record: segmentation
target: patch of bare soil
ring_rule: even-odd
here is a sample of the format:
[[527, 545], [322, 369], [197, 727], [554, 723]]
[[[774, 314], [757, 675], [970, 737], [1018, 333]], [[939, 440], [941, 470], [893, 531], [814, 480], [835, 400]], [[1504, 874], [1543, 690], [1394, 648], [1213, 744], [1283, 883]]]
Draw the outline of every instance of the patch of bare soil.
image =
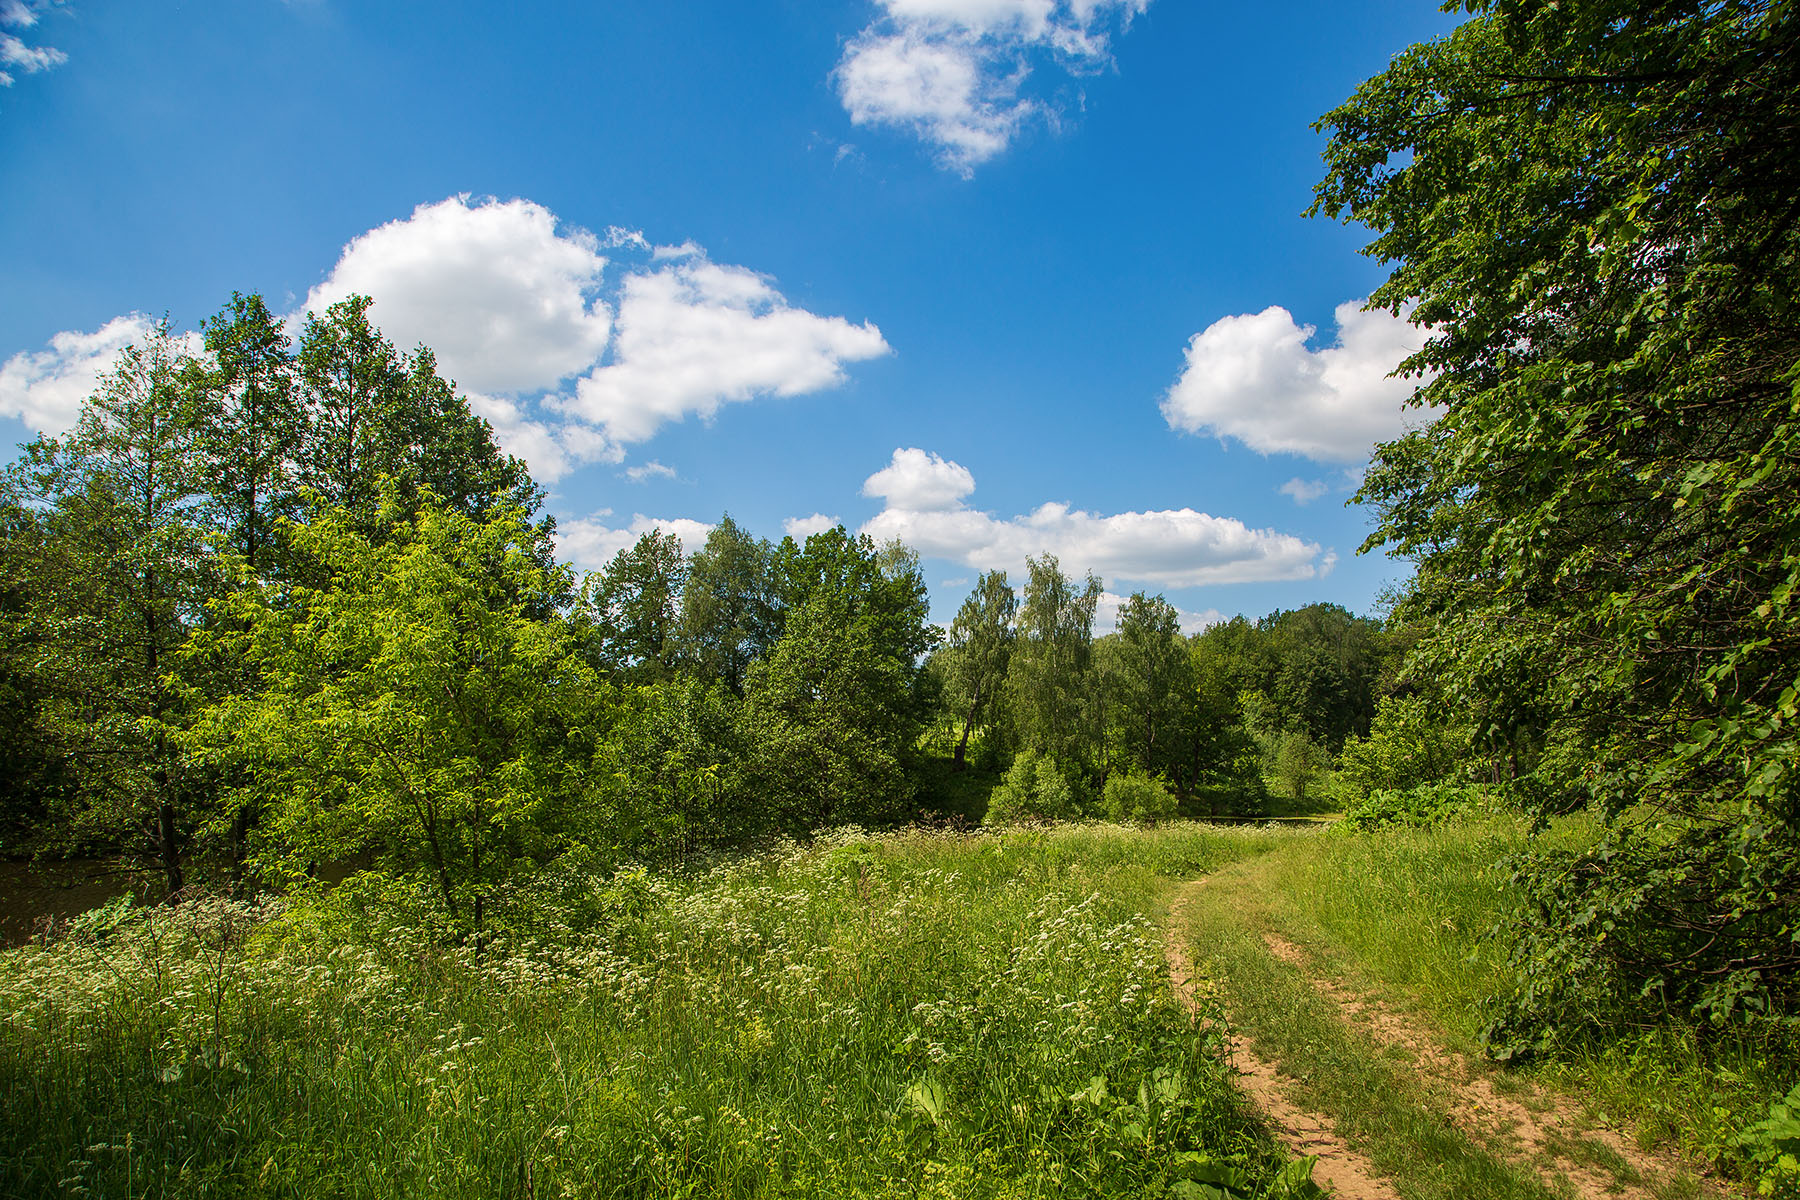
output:
[[[1252, 1043], [1245, 1037], [1230, 1038], [1233, 1066], [1238, 1070], [1240, 1086], [1271, 1124], [1278, 1139], [1292, 1154], [1316, 1158], [1313, 1178], [1341, 1200], [1397, 1200], [1397, 1192], [1335, 1130], [1328, 1118], [1290, 1103], [1280, 1087], [1276, 1068], [1258, 1056]], [[1195, 974], [1181, 932], [1187, 927], [1186, 910], [1201, 880], [1185, 887], [1172, 906], [1165, 947], [1174, 993], [1192, 1011], [1197, 1011]]]
[[[1313, 989], [1336, 1005], [1345, 1020], [1364, 1030], [1376, 1044], [1404, 1055], [1426, 1082], [1448, 1098], [1446, 1116], [1492, 1152], [1531, 1168], [1549, 1187], [1584, 1200], [1627, 1200], [1658, 1195], [1649, 1182], [1671, 1180], [1689, 1172], [1681, 1164], [1644, 1151], [1614, 1132], [1587, 1119], [1576, 1103], [1513, 1075], [1504, 1094], [1494, 1085], [1500, 1071], [1445, 1046], [1441, 1037], [1411, 1017], [1314, 971], [1306, 952], [1272, 932], [1262, 934], [1272, 956], [1299, 969]], [[1614, 1158], [1626, 1168], [1616, 1172], [1590, 1160], [1601, 1156]], [[1590, 1148], [1587, 1157], [1572, 1157], [1584, 1144]], [[1713, 1189], [1703, 1194], [1718, 1196], [1726, 1194]]]

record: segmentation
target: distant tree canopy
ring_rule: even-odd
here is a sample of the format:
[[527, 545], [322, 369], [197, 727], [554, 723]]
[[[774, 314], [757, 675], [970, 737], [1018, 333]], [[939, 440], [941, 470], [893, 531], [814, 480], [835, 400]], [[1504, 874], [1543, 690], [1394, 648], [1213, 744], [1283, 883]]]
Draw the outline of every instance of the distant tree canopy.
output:
[[[1520, 1007], [1495, 1027], [1496, 1044], [1523, 1049], [1565, 1020], [1578, 1025], [1589, 985], [1696, 1006], [1719, 1020], [1789, 1006], [1800, 983], [1800, 827], [1796, 592], [1800, 559], [1800, 16], [1781, 1], [1483, 0], [1450, 37], [1410, 49], [1321, 122], [1332, 136], [1314, 210], [1372, 227], [1371, 253], [1395, 267], [1371, 303], [1411, 315], [1431, 336], [1408, 364], [1436, 421], [1379, 449], [1360, 496], [1381, 513], [1371, 542], [1418, 563], [1417, 583], [1400, 611], [1428, 625], [1414, 662], [1474, 718], [1476, 739], [1527, 795], [1548, 806], [1589, 802], [1619, 821], [1607, 846], [1574, 860], [1548, 854], [1522, 877], [1544, 913]], [[1601, 947], [1573, 928], [1597, 907], [1619, 931]], [[1681, 820], [1651, 835], [1634, 814], [1655, 812]]]

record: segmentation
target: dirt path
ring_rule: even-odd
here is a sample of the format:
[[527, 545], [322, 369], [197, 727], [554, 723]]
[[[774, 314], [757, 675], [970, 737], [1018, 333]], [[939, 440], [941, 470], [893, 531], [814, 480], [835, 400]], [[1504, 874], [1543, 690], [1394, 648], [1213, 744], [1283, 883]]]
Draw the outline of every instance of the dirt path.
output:
[[[1314, 1180], [1332, 1189], [1339, 1200], [1397, 1200], [1397, 1192], [1337, 1134], [1328, 1118], [1293, 1105], [1282, 1092], [1275, 1067], [1257, 1055], [1253, 1044], [1244, 1037], [1230, 1039], [1233, 1065], [1240, 1071], [1240, 1086], [1268, 1119], [1278, 1139], [1295, 1155], [1316, 1157]], [[1203, 879], [1185, 885], [1171, 907], [1166, 949], [1175, 995], [1192, 1010], [1197, 1011], [1195, 978], [1184, 935], [1189, 924], [1188, 910]]]
[[[1299, 970], [1313, 990], [1336, 1005], [1342, 1019], [1364, 1031], [1373, 1041], [1404, 1056], [1419, 1076], [1447, 1098], [1445, 1116], [1487, 1149], [1534, 1171], [1549, 1187], [1561, 1186], [1581, 1200], [1653, 1198], [1657, 1193], [1638, 1181], [1674, 1178], [1683, 1171], [1682, 1165], [1642, 1151], [1612, 1131], [1587, 1120], [1574, 1102], [1512, 1075], [1504, 1093], [1496, 1087], [1497, 1072], [1443, 1045], [1442, 1037], [1395, 1009], [1316, 972], [1308, 953], [1272, 932], [1261, 936], [1271, 954]], [[1608, 1155], [1626, 1170], [1608, 1169], [1591, 1159]], [[1585, 1142], [1589, 1154], [1578, 1157]]]
[[[1312, 991], [1333, 1006], [1337, 1019], [1404, 1063], [1429, 1096], [1429, 1107], [1493, 1157], [1534, 1174], [1552, 1193], [1580, 1200], [1645, 1200], [1675, 1194], [1721, 1197], [1732, 1194], [1695, 1181], [1686, 1165], [1642, 1150], [1585, 1117], [1576, 1102], [1448, 1048], [1441, 1035], [1418, 1020], [1324, 973], [1308, 951], [1265, 929], [1260, 936], [1269, 955], [1293, 968]], [[1396, 1196], [1396, 1191], [1337, 1135], [1329, 1118], [1300, 1109], [1285, 1096], [1278, 1072], [1246, 1038], [1234, 1038], [1231, 1043], [1245, 1093], [1266, 1113], [1284, 1143], [1296, 1154], [1319, 1156], [1315, 1178], [1334, 1187], [1341, 1200]], [[1192, 1006], [1196, 983], [1187, 945], [1194, 924], [1192, 910], [1207, 880], [1186, 883], [1171, 906], [1167, 950], [1176, 993]], [[1252, 897], [1240, 909], [1235, 888], [1225, 901], [1248, 918]]]

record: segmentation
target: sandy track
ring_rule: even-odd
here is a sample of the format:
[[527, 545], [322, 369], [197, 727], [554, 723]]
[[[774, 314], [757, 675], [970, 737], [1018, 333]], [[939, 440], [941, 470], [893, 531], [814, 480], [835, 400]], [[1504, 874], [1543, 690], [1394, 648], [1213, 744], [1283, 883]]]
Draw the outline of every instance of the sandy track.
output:
[[[1513, 1074], [1498, 1088], [1499, 1071], [1450, 1049], [1439, 1034], [1417, 1020], [1322, 973], [1305, 949], [1266, 931], [1262, 942], [1272, 957], [1294, 968], [1314, 991], [1334, 1005], [1341, 1020], [1366, 1034], [1374, 1043], [1403, 1057], [1441, 1106], [1444, 1117], [1490, 1153], [1536, 1174], [1552, 1192], [1579, 1200], [1651, 1200], [1660, 1194], [1649, 1185], [1692, 1174], [1685, 1164], [1643, 1150], [1587, 1118], [1575, 1102]], [[1394, 1187], [1338, 1134], [1329, 1118], [1296, 1105], [1286, 1094], [1277, 1067], [1260, 1056], [1250, 1039], [1238, 1035], [1229, 1042], [1244, 1092], [1268, 1118], [1278, 1137], [1294, 1154], [1316, 1156], [1315, 1178], [1344, 1200], [1397, 1197]], [[1182, 1001], [1197, 1010], [1195, 976], [1187, 948], [1191, 909], [1206, 879], [1186, 883], [1171, 906], [1166, 948], [1173, 988]], [[1700, 1195], [1711, 1198], [1732, 1194], [1703, 1184]], [[1623, 1169], [1610, 1170], [1595, 1159], [1609, 1158]]]
[[1298, 969], [1314, 991], [1335, 1004], [1342, 1019], [1364, 1031], [1377, 1045], [1403, 1053], [1419, 1075], [1450, 1098], [1444, 1115], [1489, 1151], [1534, 1171], [1550, 1188], [1571, 1193], [1580, 1200], [1648, 1200], [1657, 1194], [1647, 1186], [1619, 1179], [1612, 1171], [1572, 1156], [1573, 1147], [1583, 1142], [1602, 1146], [1642, 1180], [1670, 1179], [1684, 1172], [1683, 1164], [1640, 1150], [1613, 1131], [1586, 1119], [1577, 1104], [1515, 1075], [1504, 1094], [1495, 1085], [1496, 1071], [1445, 1046], [1441, 1037], [1416, 1020], [1315, 971], [1305, 950], [1267, 931], [1262, 939], [1272, 955]]
[[[1397, 1200], [1397, 1194], [1362, 1155], [1357, 1154], [1337, 1132], [1328, 1118], [1291, 1103], [1281, 1089], [1276, 1068], [1256, 1054], [1254, 1044], [1244, 1037], [1230, 1038], [1232, 1062], [1239, 1072], [1239, 1085], [1269, 1121], [1275, 1135], [1292, 1154], [1317, 1158], [1313, 1176], [1319, 1184], [1329, 1187], [1340, 1200]], [[1174, 993], [1192, 1011], [1197, 1011], [1194, 973], [1183, 935], [1188, 925], [1187, 912], [1201, 879], [1185, 886], [1171, 908], [1166, 950]]]

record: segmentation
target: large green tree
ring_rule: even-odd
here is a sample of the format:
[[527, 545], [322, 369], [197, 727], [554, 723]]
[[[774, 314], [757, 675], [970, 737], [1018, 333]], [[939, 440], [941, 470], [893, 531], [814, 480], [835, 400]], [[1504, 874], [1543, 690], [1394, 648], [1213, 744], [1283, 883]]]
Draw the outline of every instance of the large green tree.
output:
[[672, 678], [677, 660], [677, 629], [682, 591], [687, 574], [687, 561], [679, 536], [654, 529], [616, 554], [601, 574], [590, 579], [582, 591], [592, 624], [593, 653], [601, 665], [622, 680], [637, 683], [656, 683]]
[[[1414, 661], [1477, 719], [1477, 734], [1540, 799], [1596, 804], [1614, 820], [1608, 844], [1589, 856], [1545, 856], [1520, 877], [1538, 915], [1521, 944], [1542, 968], [1495, 1039], [1510, 1049], [1584, 1014], [1594, 995], [1656, 995], [1717, 1017], [1784, 1010], [1800, 997], [1799, 679], [1800, 389], [1800, 14], [1785, 0], [1482, 0], [1453, 35], [1409, 50], [1322, 122], [1332, 135], [1316, 209], [1372, 227], [1370, 252], [1395, 267], [1371, 303], [1412, 317], [1430, 336], [1409, 364], [1432, 424], [1380, 449], [1361, 493], [1381, 514], [1372, 542], [1418, 562], [1418, 584], [1404, 614], [1430, 622]], [[1600, 943], [1575, 928], [1599, 911], [1617, 932]]]
[[878, 549], [866, 535], [852, 536], [840, 526], [809, 537], [803, 548], [788, 537], [777, 552], [778, 579], [785, 602], [781, 640], [748, 673], [744, 716], [756, 758], [752, 770], [778, 821], [799, 832], [842, 821], [883, 822], [902, 817], [915, 789], [907, 770], [926, 716], [920, 687], [921, 661], [938, 640], [916, 558], [901, 548]]
[[941, 654], [945, 670], [948, 701], [961, 721], [961, 731], [954, 752], [954, 770], [965, 769], [968, 743], [974, 730], [990, 726], [998, 715], [1016, 635], [1014, 624], [1018, 600], [1003, 570], [984, 573], [957, 611]]
[[197, 363], [189, 379], [204, 487], [212, 502], [209, 518], [224, 537], [226, 546], [259, 575], [272, 574], [275, 561], [274, 528], [278, 517], [293, 510], [296, 455], [300, 452], [305, 423], [291, 342], [278, 319], [271, 313], [260, 295], [236, 293], [219, 314], [201, 324], [207, 360]]
[[48, 692], [38, 715], [39, 730], [78, 779], [70, 807], [55, 822], [60, 840], [150, 850], [173, 893], [185, 883], [184, 857], [193, 824], [192, 791], [184, 786], [181, 756], [169, 735], [180, 718], [176, 655], [217, 586], [203, 513], [202, 460], [184, 353], [164, 323], [142, 344], [127, 348], [84, 406], [75, 428], [64, 437], [36, 439], [13, 470], [11, 491], [35, 511], [29, 537], [35, 592], [29, 603], [42, 654], [35, 675]]
[[309, 426], [298, 461], [300, 481], [324, 504], [372, 517], [378, 502], [381, 478], [398, 474], [403, 454], [396, 435], [406, 392], [406, 373], [399, 355], [370, 319], [371, 297], [357, 295], [330, 305], [323, 316], [309, 313], [302, 332], [298, 354], [299, 377]]
[[[440, 376], [434, 351], [422, 346], [407, 354], [399, 353], [371, 319], [372, 298], [356, 294], [329, 306], [323, 316], [308, 313], [295, 359], [306, 428], [295, 453], [294, 473], [316, 503], [344, 508], [371, 523], [382, 503], [382, 480], [397, 480], [401, 499], [420, 490], [430, 491], [437, 501], [476, 517], [514, 507], [536, 518], [535, 554], [548, 567], [553, 522], [537, 516], [544, 497], [523, 462], [501, 451], [487, 422], [475, 414], [453, 384]], [[384, 510], [396, 518], [410, 514], [405, 505]]]
[[540, 615], [571, 590], [566, 569], [545, 569], [536, 559], [536, 532], [521, 509], [502, 509], [481, 520], [458, 512], [429, 494], [404, 503], [390, 481], [380, 515], [385, 535], [372, 540], [358, 514], [330, 508], [286, 532], [317, 586], [266, 583], [240, 589], [222, 603], [229, 619], [196, 640], [189, 654], [240, 656], [259, 677], [255, 689], [216, 701], [185, 736], [192, 754], [250, 762], [249, 778], [266, 814], [261, 840], [265, 867], [279, 871], [367, 856], [399, 871], [421, 871], [435, 884], [452, 919], [479, 929], [492, 890], [520, 860], [545, 858], [575, 838], [605, 838], [619, 825], [606, 817], [604, 770], [595, 770], [594, 753], [604, 729], [608, 693], [585, 662], [566, 623]]
[[56, 814], [68, 811], [75, 781], [70, 763], [52, 734], [59, 689], [55, 666], [62, 650], [53, 608], [44, 602], [67, 586], [57, 575], [58, 557], [51, 553], [43, 513], [16, 496], [14, 476], [0, 476], [0, 852], [9, 856], [45, 844]]
[[703, 546], [690, 559], [686, 584], [682, 591], [677, 639], [682, 661], [702, 678], [720, 681], [733, 694], [741, 697], [750, 664], [776, 639], [777, 621], [770, 592], [769, 571], [773, 549], [768, 542], [753, 538], [726, 513], [710, 532]]
[[1028, 577], [1017, 616], [1017, 639], [1012, 658], [1008, 686], [1011, 721], [1020, 746], [1045, 753], [1066, 769], [1085, 769], [1094, 757], [1096, 697], [1091, 693], [1092, 625], [1101, 589], [1100, 580], [1090, 574], [1080, 586], [1063, 574], [1055, 556], [1027, 559]]
[[1177, 778], [1190, 743], [1185, 730], [1196, 717], [1196, 695], [1188, 644], [1181, 636], [1178, 611], [1162, 597], [1135, 592], [1120, 609], [1116, 633], [1111, 639], [1113, 721], [1125, 756], [1121, 767], [1146, 774]]

